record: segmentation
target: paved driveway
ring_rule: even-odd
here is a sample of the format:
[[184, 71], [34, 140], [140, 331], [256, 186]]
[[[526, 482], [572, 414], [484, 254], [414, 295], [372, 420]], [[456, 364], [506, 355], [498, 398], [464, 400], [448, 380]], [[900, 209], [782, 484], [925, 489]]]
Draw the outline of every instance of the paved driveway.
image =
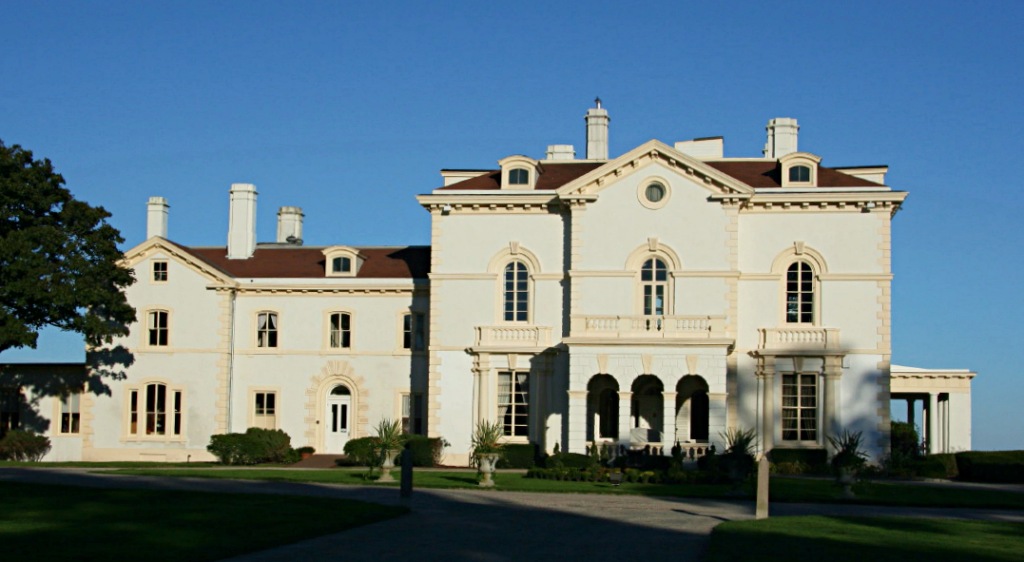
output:
[[[440, 560], [491, 561], [524, 560], [552, 562], [581, 559], [593, 561], [610, 560], [678, 561], [702, 560], [711, 529], [721, 521], [753, 518], [753, 502], [629, 496], [525, 493], [490, 490], [417, 490], [407, 504], [413, 511], [407, 516], [232, 559], [236, 561], [309, 561], [314, 560], [423, 561]], [[0, 468], [0, 479], [102, 487], [145, 487], [158, 489], [303, 495], [346, 498], [396, 505], [402, 503], [395, 488], [177, 478], [140, 477], [88, 472], [80, 469]], [[772, 515], [894, 515], [973, 518], [1024, 521], [1024, 511], [903, 508], [817, 504], [772, 504]]]

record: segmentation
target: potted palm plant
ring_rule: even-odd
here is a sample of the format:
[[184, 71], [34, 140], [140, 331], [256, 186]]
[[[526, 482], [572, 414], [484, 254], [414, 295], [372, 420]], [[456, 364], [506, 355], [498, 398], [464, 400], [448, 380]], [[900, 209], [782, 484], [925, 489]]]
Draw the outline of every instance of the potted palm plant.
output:
[[405, 437], [402, 432], [400, 420], [384, 418], [378, 424], [376, 428], [377, 436], [378, 460], [381, 472], [378, 482], [395, 482], [390, 472], [394, 465], [395, 458], [401, 452]]
[[504, 436], [504, 429], [502, 423], [495, 421], [482, 421], [477, 424], [472, 441], [473, 448], [472, 457], [477, 462], [481, 476], [479, 487], [493, 487], [495, 483], [492, 477], [503, 446], [501, 440]]
[[828, 440], [832, 448], [836, 451], [831, 460], [831, 465], [836, 477], [836, 481], [842, 488], [842, 497], [847, 498], [855, 497], [852, 487], [858, 474], [865, 464], [867, 455], [861, 450], [862, 436], [861, 432], [852, 433], [847, 430], [838, 438], [830, 436]]

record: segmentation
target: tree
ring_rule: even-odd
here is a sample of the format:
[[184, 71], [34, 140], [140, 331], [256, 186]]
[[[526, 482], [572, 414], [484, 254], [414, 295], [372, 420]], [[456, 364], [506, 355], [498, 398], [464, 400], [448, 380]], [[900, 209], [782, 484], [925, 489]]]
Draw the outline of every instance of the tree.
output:
[[31, 152], [17, 145], [7, 147], [0, 140], [0, 353], [8, 349], [22, 347], [35, 348], [39, 330], [47, 325], [82, 334], [89, 348], [100, 352], [100, 363], [125, 363], [115, 351], [102, 349], [116, 337], [128, 334], [128, 325], [135, 321], [135, 312], [128, 302], [123, 290], [134, 282], [133, 273], [121, 265], [122, 254], [117, 246], [123, 239], [117, 229], [106, 223], [109, 213], [101, 207], [95, 207], [74, 198], [48, 159], [34, 160]]

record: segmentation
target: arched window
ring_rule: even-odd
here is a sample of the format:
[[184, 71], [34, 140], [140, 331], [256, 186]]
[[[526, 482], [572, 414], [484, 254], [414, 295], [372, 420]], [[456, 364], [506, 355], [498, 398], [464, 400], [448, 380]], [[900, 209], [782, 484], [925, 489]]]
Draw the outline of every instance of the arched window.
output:
[[529, 271], [525, 264], [519, 261], [513, 261], [506, 266], [504, 272], [504, 320], [510, 322], [528, 322]]
[[129, 434], [134, 435], [157, 436], [177, 436], [182, 434], [182, 389], [169, 389], [167, 385], [162, 383], [150, 383], [140, 388], [129, 389]]
[[801, 166], [793, 166], [789, 168], [789, 182], [811, 182], [811, 167], [799, 165]]
[[336, 257], [332, 259], [332, 272], [338, 274], [347, 273], [351, 272], [351, 257]]
[[786, 323], [801, 323], [814, 324], [815, 295], [814, 288], [814, 273], [812, 267], [805, 261], [795, 261], [788, 267], [786, 279]]
[[641, 280], [643, 296], [643, 314], [647, 316], [660, 316], [666, 314], [666, 296], [668, 284], [667, 268], [663, 260], [656, 258], [652, 258], [645, 261], [641, 269]]
[[509, 185], [527, 185], [529, 182], [529, 173], [527, 169], [523, 168], [516, 168], [509, 170]]

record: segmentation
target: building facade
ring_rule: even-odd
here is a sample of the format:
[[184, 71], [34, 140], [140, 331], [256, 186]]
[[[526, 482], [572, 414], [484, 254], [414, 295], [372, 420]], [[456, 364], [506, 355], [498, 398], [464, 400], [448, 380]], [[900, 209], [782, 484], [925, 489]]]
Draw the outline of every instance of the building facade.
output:
[[297, 445], [312, 445], [318, 452], [340, 453], [346, 439], [368, 435], [381, 418], [401, 418], [407, 431], [446, 438], [448, 464], [467, 464], [473, 427], [482, 420], [501, 422], [508, 440], [576, 452], [595, 442], [667, 452], [676, 444], [699, 455], [731, 429], [755, 429], [760, 452], [780, 448], [828, 448], [828, 437], [859, 430], [872, 459], [884, 458], [889, 443], [890, 400], [935, 395], [925, 406], [930, 449], [969, 449], [971, 373], [958, 371], [954, 390], [940, 372], [896, 370], [891, 366], [891, 222], [907, 194], [885, 185], [886, 167], [824, 167], [820, 156], [798, 150], [798, 123], [790, 118], [771, 119], [762, 156], [726, 159], [720, 136], [667, 144], [653, 139], [615, 158], [608, 157], [609, 115], [599, 103], [586, 113], [587, 147], [584, 159], [569, 145], [550, 145], [542, 160], [516, 154], [499, 160], [497, 170], [442, 169], [443, 185], [417, 199], [431, 215], [431, 247], [302, 246], [302, 210], [282, 207], [275, 243], [255, 243], [256, 187], [233, 184], [227, 247], [184, 247], [168, 240], [168, 203], [157, 196], [148, 203], [148, 239], [125, 254], [139, 281], [127, 293], [140, 318], [123, 344], [136, 358], [125, 379], [111, 381], [106, 395], [82, 395], [78, 445], [56, 449], [50, 456], [101, 459], [206, 459], [210, 435], [256, 427], [283, 428]]

